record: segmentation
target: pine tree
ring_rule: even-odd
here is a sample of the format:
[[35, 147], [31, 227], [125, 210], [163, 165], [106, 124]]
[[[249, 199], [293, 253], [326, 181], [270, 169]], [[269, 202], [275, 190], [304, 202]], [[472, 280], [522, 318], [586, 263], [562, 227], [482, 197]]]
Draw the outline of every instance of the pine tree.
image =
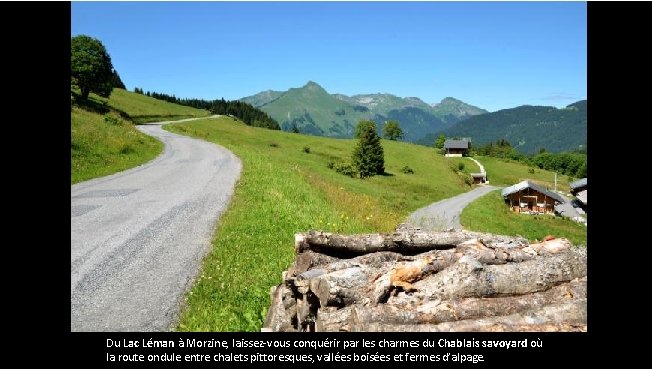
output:
[[354, 138], [360, 138], [364, 130], [371, 128], [375, 129], [376, 125], [374, 121], [366, 120], [362, 120], [364, 121], [360, 121], [356, 127], [356, 129], [354, 134]]
[[365, 178], [379, 174], [383, 174], [385, 170], [384, 165], [384, 151], [381, 145], [379, 136], [376, 131], [375, 124], [368, 124], [368, 121], [362, 121], [358, 124], [360, 134], [358, 142], [353, 152], [352, 157], [353, 164], [356, 168], [361, 178]]
[[114, 68], [111, 79], [111, 81], [112, 87], [117, 88], [126, 89], [126, 87], [120, 77], [118, 73]]

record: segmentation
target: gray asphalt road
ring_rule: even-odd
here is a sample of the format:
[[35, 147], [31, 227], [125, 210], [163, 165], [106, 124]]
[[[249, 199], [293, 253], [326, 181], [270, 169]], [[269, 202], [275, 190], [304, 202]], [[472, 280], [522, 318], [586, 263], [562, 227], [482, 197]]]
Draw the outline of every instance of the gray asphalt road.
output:
[[142, 131], [165, 142], [164, 152], [156, 159], [144, 165], [109, 176], [74, 185], [71, 189], [71, 331], [167, 331], [176, 323], [180, 304], [187, 289], [199, 270], [200, 262], [210, 247], [211, 236], [218, 218], [227, 207], [241, 170], [240, 160], [228, 150], [217, 145], [164, 131], [159, 123], [137, 127]]
[[450, 228], [458, 229], [462, 228], [459, 220], [462, 210], [471, 202], [485, 194], [498, 188], [493, 186], [481, 186], [472, 190], [454, 197], [437, 202], [417, 210], [408, 217], [407, 223], [425, 230], [434, 231], [446, 230]]

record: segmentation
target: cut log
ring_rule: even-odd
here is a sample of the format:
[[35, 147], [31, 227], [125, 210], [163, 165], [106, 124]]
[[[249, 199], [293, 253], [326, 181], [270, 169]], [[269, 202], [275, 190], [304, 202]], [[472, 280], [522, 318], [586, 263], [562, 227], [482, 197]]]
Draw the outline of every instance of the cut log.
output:
[[398, 287], [406, 291], [415, 289], [412, 283], [422, 279], [426, 276], [443, 270], [465, 256], [472, 258], [483, 264], [504, 264], [510, 262], [519, 262], [532, 259], [538, 255], [555, 254], [570, 250], [571, 244], [565, 237], [523, 247], [487, 247], [481, 239], [473, 239], [463, 242], [453, 250], [436, 250], [421, 254], [419, 259], [413, 262], [399, 265], [392, 269], [387, 276], [382, 276], [374, 282], [374, 289], [372, 300], [377, 303], [386, 302], [390, 292]]
[[309, 289], [308, 284], [318, 278], [322, 287], [319, 291], [314, 291], [315, 295], [320, 296], [321, 306], [334, 306], [341, 307], [355, 303], [366, 297], [366, 291], [369, 285], [369, 280], [373, 278], [373, 270], [363, 265], [349, 267], [345, 269], [339, 269], [329, 273], [325, 273], [327, 269], [317, 269], [305, 272], [296, 278], [292, 278], [286, 281], [286, 285], [291, 289], [303, 293]]
[[323, 265], [329, 264], [335, 262], [339, 260], [337, 258], [314, 252], [310, 251], [296, 255], [295, 260], [291, 267], [284, 273], [283, 279], [285, 279], [296, 276], [310, 269]]
[[289, 290], [283, 285], [271, 288], [270, 294], [272, 303], [267, 313], [263, 327], [275, 332], [296, 331], [296, 330], [291, 323], [293, 319], [288, 312], [292, 307], [287, 303], [293, 300]]
[[431, 250], [452, 248], [466, 241], [474, 239], [482, 239], [485, 244], [499, 244], [505, 247], [527, 245], [527, 241], [521, 238], [494, 235], [485, 233], [462, 231], [440, 232], [426, 232], [410, 230], [392, 233], [381, 234], [342, 235], [318, 231], [295, 234], [295, 252], [299, 254], [309, 250], [320, 253], [341, 258], [382, 251], [389, 251], [409, 255], [413, 255]]
[[560, 330], [571, 331], [586, 331], [586, 299], [579, 299], [569, 303], [548, 305], [521, 313], [477, 319], [473, 319], [435, 324], [395, 324], [379, 322], [364, 322], [356, 323], [351, 320], [350, 327], [351, 331], [419, 331], [442, 332], [523, 331], [556, 331]]
[[366, 324], [376, 322], [390, 324], [436, 324], [445, 322], [513, 314], [542, 307], [546, 305], [567, 303], [576, 300], [586, 298], [586, 278], [581, 278], [570, 282], [555, 286], [546, 291], [514, 296], [487, 298], [473, 297], [469, 298], [433, 301], [413, 295], [398, 299], [392, 299], [391, 303], [368, 306], [354, 307], [350, 313], [351, 323], [355, 325]]
[[525, 294], [546, 290], [558, 284], [586, 276], [586, 258], [571, 250], [570, 251], [545, 257], [539, 257], [519, 263], [510, 263], [503, 265], [484, 265], [469, 256], [463, 256], [454, 264], [429, 278], [416, 282], [415, 287], [426, 292], [426, 297], [433, 300], [438, 299], [445, 300], [454, 298], [475, 297], [482, 297]]
[[351, 330], [350, 323], [350, 316], [354, 305], [353, 305], [342, 308], [329, 307], [320, 312], [319, 318], [321, 322], [322, 331], [327, 332], [346, 332]]

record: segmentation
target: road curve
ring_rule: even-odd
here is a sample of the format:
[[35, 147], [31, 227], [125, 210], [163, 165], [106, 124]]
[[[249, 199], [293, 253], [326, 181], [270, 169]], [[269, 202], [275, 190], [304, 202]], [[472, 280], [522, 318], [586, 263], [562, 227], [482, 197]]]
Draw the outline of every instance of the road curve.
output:
[[476, 199], [493, 190], [497, 189], [497, 187], [484, 185], [467, 192], [432, 204], [417, 210], [408, 217], [407, 224], [429, 231], [442, 231], [450, 228], [461, 229], [460, 216], [463, 209], [470, 203]]
[[212, 234], [217, 220], [227, 207], [242, 168], [240, 160], [225, 148], [214, 144], [164, 131], [160, 123], [137, 126], [139, 130], [161, 140], [165, 145], [164, 152], [157, 158], [144, 165], [112, 175], [77, 184], [71, 187], [71, 331], [166, 331], [172, 329], [177, 320], [180, 304], [186, 291], [199, 270], [200, 262], [210, 247]]

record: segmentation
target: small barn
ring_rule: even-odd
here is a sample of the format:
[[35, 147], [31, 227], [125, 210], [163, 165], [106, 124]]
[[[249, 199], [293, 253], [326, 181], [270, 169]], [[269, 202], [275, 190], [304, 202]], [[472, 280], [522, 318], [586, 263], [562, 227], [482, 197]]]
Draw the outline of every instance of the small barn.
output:
[[458, 140], [448, 139], [444, 142], [445, 156], [448, 157], [462, 157], [468, 153], [469, 146], [469, 142], [466, 140]]
[[511, 186], [503, 189], [501, 193], [505, 201], [513, 211], [521, 213], [553, 214], [555, 205], [566, 201], [558, 194], [547, 190], [538, 184], [526, 180]]
[[486, 172], [483, 172], [479, 173], [470, 173], [470, 174], [473, 179], [473, 183], [476, 184], [480, 184], [487, 183], [487, 181]]

